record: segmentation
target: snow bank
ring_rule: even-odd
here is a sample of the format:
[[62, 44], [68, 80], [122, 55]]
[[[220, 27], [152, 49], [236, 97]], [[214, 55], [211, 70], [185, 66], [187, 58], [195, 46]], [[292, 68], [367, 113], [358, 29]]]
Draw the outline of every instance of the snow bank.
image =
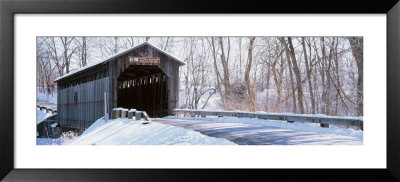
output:
[[36, 121], [37, 119], [37, 124], [43, 121], [47, 118], [53, 115], [49, 113], [45, 113], [45, 112], [46, 111], [37, 109], [36, 118], [37, 118]]
[[123, 118], [106, 121], [102, 118], [98, 120], [86, 130], [84, 131], [82, 135], [76, 138], [68, 144], [75, 145], [235, 145], [234, 143], [225, 139], [210, 137], [195, 131], [178, 127], [152, 122], [145, 125], [142, 124], [143, 121], [139, 121]]
[[236, 123], [251, 124], [265, 126], [270, 126], [299, 131], [313, 132], [325, 134], [334, 134], [338, 135], [354, 137], [360, 140], [363, 140], [363, 132], [359, 130], [355, 130], [346, 128], [341, 128], [334, 126], [330, 125], [330, 128], [326, 128], [320, 127], [319, 123], [305, 123], [301, 122], [289, 123], [285, 121], [271, 120], [267, 120], [255, 118], [248, 118], [226, 117], [208, 117], [204, 118], [200, 117], [186, 117], [168, 116], [163, 118], [172, 119], [198, 120], [206, 120], [212, 122], [219, 122]]

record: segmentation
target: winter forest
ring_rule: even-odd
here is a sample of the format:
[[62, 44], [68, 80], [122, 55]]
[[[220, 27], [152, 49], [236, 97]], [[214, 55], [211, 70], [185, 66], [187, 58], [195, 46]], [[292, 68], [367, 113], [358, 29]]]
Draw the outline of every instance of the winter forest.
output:
[[57, 86], [53, 84], [55, 79], [74, 70], [111, 56], [126, 49], [147, 41], [182, 60], [186, 64], [180, 68], [179, 108], [218, 110], [239, 110], [255, 112], [260, 111], [275, 113], [322, 114], [336, 116], [363, 116], [363, 37], [358, 37], [37, 37], [37, 47], [36, 51], [37, 61], [37, 78], [36, 82], [40, 92], [51, 93], [56, 92]]

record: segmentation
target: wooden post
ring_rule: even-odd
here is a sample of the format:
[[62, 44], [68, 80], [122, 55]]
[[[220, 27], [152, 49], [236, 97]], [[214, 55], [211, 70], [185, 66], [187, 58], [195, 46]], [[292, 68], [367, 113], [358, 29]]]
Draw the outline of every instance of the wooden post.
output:
[[320, 126], [324, 128], [329, 128], [329, 124], [325, 124], [321, 123]]
[[105, 121], [106, 122], [108, 122], [109, 118], [107, 111], [107, 94], [108, 93], [104, 92], [104, 109], [105, 117], [104, 115]]
[[146, 122], [141, 123], [143, 124], [149, 124], [147, 123], [151, 122], [151, 118], [149, 117], [145, 111], [143, 111], [143, 116], [145, 119], [146, 120], [148, 121]]
[[116, 117], [116, 112], [115, 108], [111, 110], [111, 119], [115, 119]]
[[112, 111], [111, 116], [112, 114], [111, 119], [115, 119], [120, 118], [121, 112], [122, 109], [120, 108], [114, 108]]
[[129, 109], [122, 109], [121, 114], [121, 118], [127, 118], [128, 110]]
[[133, 116], [137, 117], [136, 116], [136, 109], [130, 109], [128, 113], [128, 119], [133, 119]]
[[137, 120], [141, 120], [142, 114], [144, 112], [140, 111], [137, 111], [135, 114], [135, 119]]

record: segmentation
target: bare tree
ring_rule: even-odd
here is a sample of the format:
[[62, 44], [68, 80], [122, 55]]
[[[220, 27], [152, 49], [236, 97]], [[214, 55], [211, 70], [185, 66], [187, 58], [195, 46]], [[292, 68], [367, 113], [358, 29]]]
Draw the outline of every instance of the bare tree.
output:
[[[307, 77], [309, 88], [309, 92], [311, 101], [312, 109], [311, 107], [312, 114], [315, 114], [315, 101], [313, 91], [312, 85], [311, 74], [312, 68], [310, 68], [309, 64], [310, 64], [307, 57], [307, 51], [305, 45], [305, 40], [303, 36], [302, 39], [301, 43], [303, 48], [305, 63], [307, 75]], [[310, 53], [311, 55], [311, 52]]]
[[224, 96], [222, 91], [221, 82], [223, 82], [221, 75], [221, 73], [219, 71], [217, 61], [217, 52], [214, 37], [211, 37], [211, 41], [209, 41], [209, 44], [211, 44], [213, 56], [213, 60], [214, 68], [216, 76], [216, 82], [218, 90], [220, 94], [221, 99], [224, 110], [225, 109], [227, 108], [225, 96]]
[[76, 39], [73, 37], [60, 37], [62, 46], [62, 52], [65, 66], [66, 70], [66, 73], [69, 73], [70, 71], [71, 59], [72, 57], [75, 53], [77, 49], [78, 48], [71, 43]]
[[363, 39], [359, 37], [349, 37], [348, 39], [350, 43], [352, 51], [352, 53], [355, 59], [357, 66], [358, 75], [357, 84], [357, 101], [358, 107], [357, 112], [358, 116], [363, 116]]
[[290, 76], [290, 84], [291, 88], [293, 95], [292, 93], [293, 103], [293, 113], [297, 113], [296, 100], [295, 90], [293, 78], [292, 67], [292, 62], [290, 60], [290, 52], [286, 44], [286, 42], [285, 38], [279, 38], [279, 39], [281, 42], [286, 54], [287, 64], [288, 62], [288, 69]]
[[251, 82], [250, 78], [250, 74], [253, 58], [253, 50], [254, 42], [256, 38], [255, 37], [251, 37], [249, 41], [248, 56], [248, 60], [246, 66], [245, 76], [244, 77], [247, 89], [248, 99], [248, 104], [250, 108], [249, 108], [252, 112], [256, 111], [257, 107], [256, 99], [256, 95], [255, 91], [254, 86]]
[[122, 42], [120, 37], [114, 37], [110, 38], [106, 37], [108, 38], [101, 38], [98, 42], [100, 48], [100, 52], [101, 52], [103, 58], [106, 57], [108, 57], [116, 54], [120, 51], [123, 46], [123, 42]]
[[[268, 58], [267, 59], [263, 58], [263, 62], [267, 65], [272, 72], [273, 80], [276, 88], [275, 90], [277, 94], [275, 104], [273, 108], [273, 112], [278, 112], [279, 106], [280, 108], [281, 100], [282, 82], [283, 74], [285, 66], [282, 54], [284, 49], [281, 49], [280, 44], [281, 46], [281, 44], [277, 42], [272, 42], [271, 44], [268, 40], [266, 45], [268, 50], [267, 56]], [[268, 61], [270, 59], [273, 61]], [[276, 39], [271, 39], [274, 40], [278, 40]]]
[[228, 45], [227, 50], [227, 54], [225, 54], [225, 50], [223, 38], [221, 37], [219, 37], [219, 43], [221, 52], [220, 59], [222, 64], [224, 76], [223, 74], [223, 82], [225, 94], [223, 95], [225, 96], [226, 108], [228, 110], [232, 110], [233, 103], [233, 99], [232, 86], [230, 82], [229, 66], [228, 64], [230, 53], [230, 39], [228, 36], [227, 41]]
[[51, 58], [49, 50], [43, 47], [43, 45], [46, 40], [46, 37], [45, 39], [41, 38], [37, 38], [37, 45], [36, 54], [38, 69], [39, 70], [38, 75], [39, 79], [42, 83], [41, 87], [44, 88], [45, 85], [47, 89], [47, 93], [52, 93], [52, 85], [53, 81], [52, 79], [53, 75], [53, 71], [54, 71], [56, 67]]
[[294, 73], [295, 73], [297, 86], [298, 96], [297, 95], [299, 105], [300, 113], [302, 114], [306, 113], [304, 112], [303, 99], [303, 91], [302, 87], [301, 76], [299, 68], [297, 62], [294, 48], [292, 43], [292, 39], [291, 37], [287, 37], [288, 41], [289, 47], [285, 44], [286, 45], [285, 47], [286, 51], [288, 51], [291, 58], [287, 60], [290, 61], [290, 59], [293, 66], [293, 69]]
[[88, 43], [89, 41], [87, 37], [81, 37], [80, 39], [78, 38], [75, 39], [78, 46], [77, 48], [79, 63], [80, 63], [80, 67], [82, 67], [86, 66], [88, 60], [89, 54], [89, 50]]
[[141, 37], [135, 37], [132, 36], [128, 37], [124, 37], [122, 40], [125, 49], [133, 47], [138, 44], [140, 44], [140, 43], [145, 41], [145, 38]]
[[55, 37], [46, 37], [45, 40], [49, 53], [49, 55], [53, 61], [54, 61], [58, 71], [58, 76], [62, 76], [64, 75], [65, 61], [62, 57], [63, 56], [62, 51], [59, 50], [56, 39]]

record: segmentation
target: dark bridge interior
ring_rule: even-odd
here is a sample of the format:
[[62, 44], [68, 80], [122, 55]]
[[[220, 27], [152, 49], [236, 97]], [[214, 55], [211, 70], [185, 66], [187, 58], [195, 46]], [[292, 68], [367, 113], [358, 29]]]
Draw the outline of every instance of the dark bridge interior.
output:
[[152, 65], [130, 65], [118, 78], [117, 106], [129, 109], [133, 108], [137, 110], [144, 111], [151, 117], [162, 117], [168, 115], [168, 77], [164, 73], [158, 66]]

